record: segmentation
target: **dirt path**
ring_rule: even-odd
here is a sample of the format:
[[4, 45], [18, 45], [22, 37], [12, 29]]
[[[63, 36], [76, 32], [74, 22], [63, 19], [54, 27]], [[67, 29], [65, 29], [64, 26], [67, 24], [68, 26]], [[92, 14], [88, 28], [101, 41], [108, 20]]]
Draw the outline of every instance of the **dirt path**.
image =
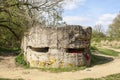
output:
[[5, 78], [16, 79], [21, 78], [27, 80], [79, 80], [85, 78], [97, 78], [113, 74], [118, 73], [120, 73], [120, 59], [118, 58], [116, 58], [112, 61], [108, 63], [100, 65], [97, 65], [90, 68], [87, 68], [87, 69], [74, 72], [67, 72], [57, 73], [43, 72], [37, 69], [25, 69], [18, 67], [14, 64], [14, 57], [8, 56], [10, 57], [4, 57], [0, 56], [0, 78]]

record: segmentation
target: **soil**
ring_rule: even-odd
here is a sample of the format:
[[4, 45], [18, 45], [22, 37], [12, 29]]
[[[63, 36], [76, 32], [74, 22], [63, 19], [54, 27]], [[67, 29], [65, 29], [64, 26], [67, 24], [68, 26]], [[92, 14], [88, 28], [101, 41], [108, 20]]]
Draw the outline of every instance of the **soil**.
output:
[[15, 65], [14, 56], [8, 56], [6, 57], [0, 56], [0, 78], [5, 78], [16, 79], [21, 78], [25, 80], [78, 80], [86, 78], [98, 78], [113, 74], [118, 73], [120, 73], [120, 58], [115, 58], [111, 61], [107, 63], [99, 65], [96, 65], [92, 67], [84, 69], [85, 70], [82, 70], [74, 72], [67, 72], [55, 73], [47, 72], [43, 72], [38, 69], [25, 69], [21, 67]]

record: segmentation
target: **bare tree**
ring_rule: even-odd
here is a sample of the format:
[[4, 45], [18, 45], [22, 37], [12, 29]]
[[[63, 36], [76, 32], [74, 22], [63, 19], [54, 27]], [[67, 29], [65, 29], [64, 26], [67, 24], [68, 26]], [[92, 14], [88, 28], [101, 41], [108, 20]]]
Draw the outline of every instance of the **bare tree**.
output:
[[98, 24], [94, 26], [93, 29], [92, 36], [95, 37], [105, 37], [105, 34], [103, 26], [100, 24]]

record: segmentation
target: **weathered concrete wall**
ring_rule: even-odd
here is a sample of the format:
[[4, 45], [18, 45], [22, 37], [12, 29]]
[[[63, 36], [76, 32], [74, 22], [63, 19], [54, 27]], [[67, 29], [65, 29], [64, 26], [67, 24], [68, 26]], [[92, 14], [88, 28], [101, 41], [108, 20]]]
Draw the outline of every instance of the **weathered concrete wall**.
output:
[[85, 65], [89, 63], [90, 61], [90, 49], [89, 51], [91, 35], [92, 31], [90, 27], [84, 29], [80, 26], [75, 26], [67, 25], [69, 26], [61, 27], [35, 27], [30, 29], [29, 33], [25, 35], [23, 40], [22, 47], [23, 48], [26, 61], [29, 62], [31, 67], [47, 68], [52, 67], [52, 68], [65, 67], [69, 67]]

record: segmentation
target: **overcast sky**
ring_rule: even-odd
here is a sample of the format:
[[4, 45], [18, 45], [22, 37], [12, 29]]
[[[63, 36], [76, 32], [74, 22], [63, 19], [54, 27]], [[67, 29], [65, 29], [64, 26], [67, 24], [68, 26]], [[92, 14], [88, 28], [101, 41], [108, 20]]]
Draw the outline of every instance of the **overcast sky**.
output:
[[120, 11], [120, 0], [66, 0], [67, 4], [64, 6], [65, 10], [63, 16], [63, 20], [67, 22], [67, 24], [73, 24], [85, 26], [93, 26], [97, 24], [101, 24], [106, 27], [110, 24], [115, 17]]

